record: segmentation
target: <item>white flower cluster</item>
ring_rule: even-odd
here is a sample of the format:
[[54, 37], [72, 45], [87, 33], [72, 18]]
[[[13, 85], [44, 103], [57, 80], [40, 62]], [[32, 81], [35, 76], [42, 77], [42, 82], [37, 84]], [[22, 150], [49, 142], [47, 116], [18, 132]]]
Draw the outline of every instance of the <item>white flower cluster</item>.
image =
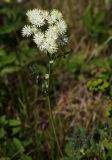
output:
[[22, 35], [28, 37], [32, 35], [33, 35], [33, 40], [36, 44], [40, 50], [46, 53], [48, 53], [47, 52], [51, 54], [56, 53], [59, 47], [64, 45], [68, 42], [68, 38], [66, 32], [67, 34], [67, 25], [63, 18], [62, 14], [58, 10], [54, 9], [50, 12], [46, 11], [47, 10], [34, 9], [32, 10], [28, 10], [26, 14], [30, 23], [30, 25], [25, 25], [23, 29], [22, 30]]

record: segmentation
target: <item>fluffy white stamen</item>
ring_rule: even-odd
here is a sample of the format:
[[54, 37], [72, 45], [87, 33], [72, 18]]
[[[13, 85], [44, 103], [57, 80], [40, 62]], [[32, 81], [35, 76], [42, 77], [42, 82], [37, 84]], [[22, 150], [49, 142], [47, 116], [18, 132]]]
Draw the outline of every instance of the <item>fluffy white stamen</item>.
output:
[[48, 52], [48, 53], [52, 54], [56, 53], [59, 48], [59, 46], [63, 46], [64, 45], [68, 42], [68, 38], [66, 33], [67, 31], [67, 25], [63, 18], [62, 13], [55, 9], [50, 12], [43, 10], [38, 9], [34, 9], [32, 10], [28, 10], [26, 14], [30, 23], [30, 25], [26, 25], [22, 30], [22, 35], [28, 37], [32, 35], [33, 35], [33, 40], [36, 44], [38, 48], [42, 51], [46, 53]]

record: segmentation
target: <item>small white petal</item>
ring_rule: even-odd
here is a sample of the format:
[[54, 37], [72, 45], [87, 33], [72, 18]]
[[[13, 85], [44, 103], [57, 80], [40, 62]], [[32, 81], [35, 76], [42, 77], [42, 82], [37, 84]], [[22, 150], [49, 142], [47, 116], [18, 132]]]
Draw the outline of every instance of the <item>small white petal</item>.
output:
[[29, 25], [25, 25], [22, 30], [22, 34], [24, 38], [26, 36], [27, 37], [31, 36], [32, 32], [31, 26]]
[[45, 74], [45, 78], [46, 80], [49, 79], [49, 74]]
[[49, 16], [49, 12], [44, 10], [43, 11], [42, 15], [45, 20], [47, 20]]
[[57, 52], [58, 47], [55, 41], [52, 41], [54, 40], [50, 38], [46, 38], [46, 49], [49, 53], [53, 54], [53, 53]]
[[52, 16], [56, 17], [56, 19], [60, 20], [63, 16], [62, 17], [62, 13], [55, 9], [53, 9], [51, 13]]
[[48, 18], [48, 22], [49, 24], [53, 24], [56, 23], [56, 22], [61, 20], [62, 16], [61, 12], [57, 11], [59, 10], [53, 9], [51, 12], [50, 16]]
[[36, 43], [39, 48], [41, 44], [42, 44], [44, 40], [44, 34], [40, 32], [38, 32], [34, 35], [33, 39], [35, 43]]
[[57, 22], [57, 26], [61, 34], [64, 34], [67, 30], [67, 25], [64, 20], [60, 20], [62, 21]]
[[46, 38], [48, 38], [48, 37], [52, 39], [53, 40], [54, 40], [58, 39], [59, 33], [58, 27], [56, 26], [50, 26], [45, 33]]
[[40, 27], [44, 25], [45, 23], [45, 21], [43, 20], [45, 20], [43, 16], [42, 17], [43, 12], [41, 10], [35, 9], [33, 10], [29, 10], [27, 13], [28, 18], [31, 24], [32, 22], [33, 25], [37, 25], [35, 26]]

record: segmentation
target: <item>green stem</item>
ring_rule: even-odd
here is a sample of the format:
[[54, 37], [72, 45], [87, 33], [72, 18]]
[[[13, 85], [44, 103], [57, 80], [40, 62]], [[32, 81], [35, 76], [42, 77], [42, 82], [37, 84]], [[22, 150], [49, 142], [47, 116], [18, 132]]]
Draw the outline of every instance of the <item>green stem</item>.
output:
[[55, 128], [53, 115], [51, 107], [50, 95], [49, 91], [50, 93], [50, 89], [51, 77], [51, 65], [49, 62], [49, 74], [48, 87], [48, 92], [47, 99], [49, 111], [50, 117], [50, 121], [53, 132], [57, 145], [61, 156], [63, 157], [63, 156], [59, 142], [57, 136]]

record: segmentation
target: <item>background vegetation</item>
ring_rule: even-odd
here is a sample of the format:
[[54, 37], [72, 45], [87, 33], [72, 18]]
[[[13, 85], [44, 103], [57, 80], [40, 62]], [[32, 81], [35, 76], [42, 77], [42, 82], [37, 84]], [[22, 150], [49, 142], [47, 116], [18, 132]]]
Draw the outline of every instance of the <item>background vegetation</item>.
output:
[[[0, 160], [112, 160], [112, 124], [111, 120], [112, 114], [112, 52], [112, 0], [95, 0], [93, 1], [87, 0], [31, 0], [27, 1], [5, 0], [4, 1], [0, 0]], [[28, 39], [23, 38], [21, 35], [21, 29], [26, 22], [25, 12], [29, 9], [36, 8], [49, 9], [55, 8], [58, 9], [63, 13], [64, 17], [68, 24], [69, 32], [69, 39], [68, 54], [62, 59], [54, 64], [53, 77], [53, 88], [51, 91], [52, 107], [56, 132], [63, 155], [60, 155], [59, 149], [56, 144], [49, 122], [50, 118], [45, 96], [41, 89], [41, 83], [38, 81], [37, 76], [46, 71], [46, 62], [44, 54], [40, 53], [34, 44]]]

